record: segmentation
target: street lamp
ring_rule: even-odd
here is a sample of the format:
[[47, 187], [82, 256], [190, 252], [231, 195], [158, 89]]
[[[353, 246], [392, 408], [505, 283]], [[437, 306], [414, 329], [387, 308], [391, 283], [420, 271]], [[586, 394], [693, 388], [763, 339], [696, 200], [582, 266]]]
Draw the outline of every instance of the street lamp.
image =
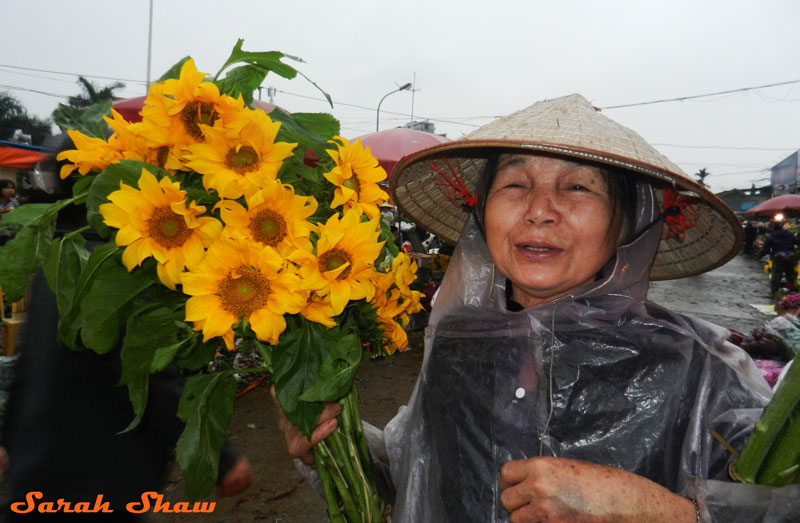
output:
[[379, 121], [380, 107], [385, 98], [394, 93], [397, 92], [410, 89], [413, 85], [411, 83], [407, 83], [397, 89], [390, 92], [383, 96], [378, 105], [376, 119], [376, 132], [380, 131], [379, 130]]

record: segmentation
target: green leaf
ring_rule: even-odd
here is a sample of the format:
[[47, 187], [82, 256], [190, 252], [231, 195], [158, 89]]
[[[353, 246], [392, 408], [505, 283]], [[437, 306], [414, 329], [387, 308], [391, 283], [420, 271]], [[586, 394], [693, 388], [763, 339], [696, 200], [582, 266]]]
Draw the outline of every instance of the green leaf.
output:
[[[290, 114], [284, 111], [281, 108], [277, 107], [268, 114], [273, 121], [281, 122], [281, 127], [278, 132], [277, 139], [285, 142], [294, 143], [299, 143], [296, 152], [301, 158], [304, 157], [306, 150], [311, 149], [320, 159], [328, 158], [325, 148], [329, 137], [323, 134], [319, 134], [314, 130], [306, 128]], [[317, 130], [325, 131], [330, 130], [330, 123], [325, 124], [325, 118], [321, 118], [316, 122], [318, 123]]]
[[257, 65], [246, 65], [238, 67], [227, 72], [224, 78], [216, 82], [220, 92], [234, 98], [242, 97], [244, 101], [248, 106], [252, 104], [253, 100], [253, 93], [262, 83], [270, 70]]
[[4, 216], [0, 222], [4, 228], [10, 225], [40, 227], [47, 227], [50, 223], [55, 221], [58, 211], [71, 203], [71, 199], [49, 204], [27, 204], [16, 208]]
[[325, 352], [336, 344], [336, 339], [326, 331], [325, 327], [303, 319], [287, 318], [288, 327], [281, 336], [278, 344], [273, 350], [273, 382], [275, 386], [277, 400], [290, 421], [310, 437], [323, 409], [322, 402], [307, 402], [299, 399], [302, 393], [313, 386], [320, 371]]
[[315, 135], [320, 137], [326, 142], [334, 137], [340, 135], [340, 124], [338, 120], [330, 114], [324, 113], [292, 113], [292, 116], [299, 126], [307, 130]]
[[6, 302], [14, 302], [25, 296], [30, 275], [38, 269], [39, 264], [33, 253], [36, 248], [37, 240], [35, 231], [31, 228], [24, 228], [16, 236], [0, 249], [0, 287], [5, 295]]
[[263, 366], [270, 375], [273, 371], [272, 356], [273, 350], [273, 346], [264, 343], [254, 338], [252, 341], [262, 358]]
[[106, 259], [101, 270], [96, 273], [90, 286], [80, 302], [80, 312], [78, 320], [81, 328], [81, 339], [85, 346], [101, 354], [108, 352], [117, 344], [126, 307], [146, 289], [158, 281], [153, 267], [154, 263], [151, 259], [146, 260], [142, 267], [136, 268], [129, 273], [121, 261], [121, 256], [116, 255]]
[[[206, 343], [199, 341], [199, 334], [193, 345], [185, 345], [175, 356], [174, 362], [183, 368], [191, 370], [197, 370], [207, 365], [214, 357], [218, 350], [227, 350], [220, 347], [219, 340], [213, 339]], [[181, 322], [181, 326], [187, 327], [185, 323]]]
[[120, 190], [120, 182], [138, 189], [138, 181], [142, 173], [142, 169], [146, 169], [159, 179], [167, 173], [155, 166], [146, 163], [130, 160], [124, 160], [118, 163], [110, 165], [101, 173], [96, 178], [89, 189], [86, 201], [88, 223], [103, 237], [107, 237], [112, 230], [103, 222], [103, 218], [99, 211], [99, 206], [108, 202], [108, 195], [115, 191]]
[[91, 253], [84, 268], [79, 277], [73, 296], [72, 302], [66, 311], [60, 313], [58, 338], [60, 343], [72, 349], [77, 349], [76, 339], [80, 330], [80, 304], [90, 288], [96, 275], [104, 266], [108, 260], [118, 254], [121, 250], [113, 245], [99, 246]]
[[56, 240], [51, 244], [47, 259], [43, 266], [44, 274], [52, 291], [56, 297], [59, 313], [63, 314], [68, 311], [72, 303], [79, 278], [82, 270], [89, 258], [89, 253], [85, 248], [85, 240], [81, 235], [68, 235]]
[[189, 330], [188, 337], [186, 330], [176, 329], [174, 324], [182, 318], [182, 311], [161, 306], [157, 303], [145, 303], [129, 316], [126, 325], [121, 351], [122, 373], [118, 385], [127, 385], [134, 412], [137, 418], [129, 429], [136, 425], [143, 414], [147, 402], [149, 378], [151, 373], [162, 371], [169, 365], [180, 348], [194, 343], [194, 335]]
[[5, 294], [8, 302], [16, 301], [25, 296], [30, 276], [37, 270], [47, 258], [54, 231], [58, 210], [65, 205], [59, 202], [52, 204], [28, 204], [17, 208], [3, 217], [2, 224], [12, 226], [13, 228], [22, 227], [9, 242], [0, 248], [0, 287]]
[[[385, 219], [381, 219], [381, 232], [379, 241], [384, 241], [385, 243], [382, 251], [388, 251], [394, 259], [399, 253], [399, 248], [390, 226]], [[384, 253], [380, 258], [386, 257]]]
[[315, 381], [297, 398], [303, 401], [314, 402], [331, 402], [336, 401], [346, 395], [352, 387], [353, 380], [361, 362], [362, 354], [360, 339], [354, 334], [349, 334], [340, 337], [323, 361]]
[[221, 373], [196, 375], [186, 381], [179, 405], [177, 416], [187, 424], [177, 443], [177, 460], [184, 474], [186, 482], [186, 493], [190, 499], [198, 499], [207, 495], [216, 483], [220, 450], [225, 440], [226, 430], [232, 414], [236, 390], [236, 382], [230, 370]]
[[119, 433], [129, 432], [138, 426], [142, 419], [144, 411], [146, 406], [149, 393], [149, 375], [145, 375], [133, 380], [127, 384], [129, 397], [135, 415], [131, 423]]
[[87, 174], [87, 175], [78, 177], [73, 186], [73, 204], [78, 205], [85, 204], [88, 193], [91, 186], [98, 174]]
[[111, 115], [111, 111], [112, 101], [106, 100], [95, 104], [85, 109], [77, 109], [60, 103], [58, 107], [52, 114], [52, 120], [59, 126], [65, 129], [76, 130], [87, 136], [92, 137], [105, 139], [109, 128], [102, 117]]
[[128, 317], [125, 328], [125, 333], [121, 350], [122, 372], [119, 383], [121, 385], [127, 384], [139, 377], [164, 370], [171, 362], [180, 348], [194, 342], [194, 337], [192, 333], [176, 329], [175, 323], [182, 320], [182, 310], [171, 309], [161, 306], [157, 303], [145, 303]]
[[157, 82], [161, 82], [172, 79], [180, 79], [180, 72], [184, 64], [191, 56], [186, 56], [176, 63], [159, 78]]
[[231, 54], [215, 77], [216, 80], [226, 68], [236, 63], [246, 63], [259, 66], [280, 76], [289, 79], [294, 78], [297, 74], [297, 70], [290, 66], [281, 62], [280, 58], [288, 58], [303, 63], [302, 59], [281, 53], [277, 51], [265, 52], [248, 52], [242, 50], [243, 39], [239, 39], [232, 50]]

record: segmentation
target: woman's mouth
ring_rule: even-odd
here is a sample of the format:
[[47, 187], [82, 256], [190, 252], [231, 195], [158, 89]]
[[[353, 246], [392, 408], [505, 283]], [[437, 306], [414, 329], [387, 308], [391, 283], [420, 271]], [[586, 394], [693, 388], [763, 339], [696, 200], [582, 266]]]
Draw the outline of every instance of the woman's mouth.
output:
[[563, 250], [559, 248], [548, 245], [530, 244], [517, 244], [516, 247], [517, 252], [522, 256], [529, 259], [547, 259], [559, 255]]

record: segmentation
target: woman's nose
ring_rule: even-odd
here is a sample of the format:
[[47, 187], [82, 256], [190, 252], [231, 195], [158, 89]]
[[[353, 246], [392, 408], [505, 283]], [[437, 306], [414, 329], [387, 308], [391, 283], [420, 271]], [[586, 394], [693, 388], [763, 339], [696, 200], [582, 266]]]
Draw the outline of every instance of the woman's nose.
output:
[[556, 223], [559, 217], [559, 213], [557, 203], [554, 199], [555, 195], [548, 191], [532, 191], [528, 199], [524, 217], [527, 222], [536, 225], [542, 225], [552, 223]]

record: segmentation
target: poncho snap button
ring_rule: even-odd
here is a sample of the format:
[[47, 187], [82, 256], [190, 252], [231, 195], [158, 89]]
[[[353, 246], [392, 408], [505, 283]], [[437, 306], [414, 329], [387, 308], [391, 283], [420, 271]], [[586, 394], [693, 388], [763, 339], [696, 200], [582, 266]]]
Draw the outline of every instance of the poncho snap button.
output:
[[515, 391], [515, 395], [517, 399], [523, 399], [526, 393], [525, 389], [522, 387], [518, 387]]

